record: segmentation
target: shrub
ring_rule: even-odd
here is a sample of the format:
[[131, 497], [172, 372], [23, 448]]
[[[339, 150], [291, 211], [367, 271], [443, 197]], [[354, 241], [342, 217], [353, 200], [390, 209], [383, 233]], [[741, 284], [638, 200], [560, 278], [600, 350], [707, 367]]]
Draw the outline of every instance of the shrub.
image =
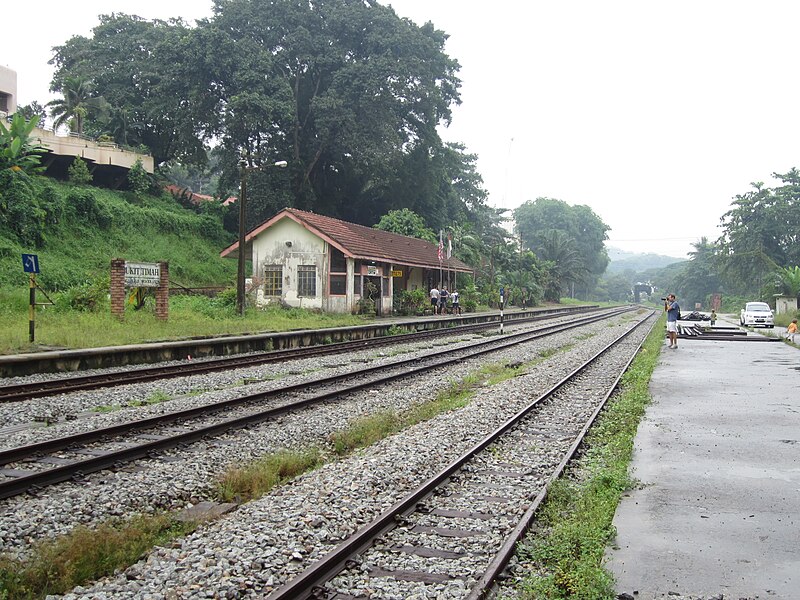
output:
[[5, 218], [10, 228], [16, 235], [21, 244], [38, 247], [42, 245], [44, 241], [45, 211], [40, 208], [34, 185], [31, 178], [23, 172], [7, 169], [0, 171], [0, 212]]
[[144, 195], [148, 190], [150, 186], [150, 177], [143, 167], [142, 161], [139, 157], [128, 172], [128, 183], [131, 190], [138, 196]]
[[79, 221], [95, 224], [102, 228], [107, 228], [111, 223], [111, 215], [103, 204], [98, 201], [94, 193], [90, 190], [82, 189], [84, 190], [76, 189], [70, 192], [66, 200], [67, 204], [72, 210]]
[[78, 184], [90, 184], [93, 180], [93, 176], [89, 171], [85, 161], [79, 157], [75, 157], [72, 163], [68, 169], [68, 178], [71, 183]]
[[428, 296], [424, 289], [417, 289], [415, 290], [402, 290], [397, 293], [394, 303], [399, 313], [403, 315], [414, 315], [424, 310], [428, 303]]
[[237, 295], [237, 290], [234, 288], [228, 288], [218, 293], [213, 299], [213, 304], [220, 308], [232, 309], [236, 307]]
[[55, 302], [57, 309], [63, 311], [69, 310], [88, 311], [95, 311], [105, 304], [109, 292], [110, 284], [110, 276], [101, 276], [91, 281], [71, 288], [57, 295]]

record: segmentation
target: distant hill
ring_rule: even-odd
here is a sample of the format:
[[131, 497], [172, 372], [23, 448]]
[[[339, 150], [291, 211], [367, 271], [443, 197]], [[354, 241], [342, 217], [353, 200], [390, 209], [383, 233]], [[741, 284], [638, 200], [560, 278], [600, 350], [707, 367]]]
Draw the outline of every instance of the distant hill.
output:
[[632, 270], [637, 273], [649, 270], [662, 268], [675, 263], [685, 262], [686, 259], [684, 259], [651, 253], [637, 253], [625, 251], [618, 248], [611, 247], [607, 247], [610, 262], [607, 268], [607, 273], [620, 273], [628, 270]]

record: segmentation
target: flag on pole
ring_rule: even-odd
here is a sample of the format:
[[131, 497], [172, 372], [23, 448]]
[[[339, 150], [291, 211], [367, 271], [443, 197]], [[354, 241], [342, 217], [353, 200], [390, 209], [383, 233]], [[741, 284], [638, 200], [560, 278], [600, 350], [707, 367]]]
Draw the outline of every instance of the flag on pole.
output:
[[447, 257], [448, 261], [452, 256], [452, 233], [448, 233], [448, 240]]
[[441, 229], [440, 231], [440, 235], [438, 249], [438, 259], [440, 263], [442, 262], [443, 258], [443, 233]]

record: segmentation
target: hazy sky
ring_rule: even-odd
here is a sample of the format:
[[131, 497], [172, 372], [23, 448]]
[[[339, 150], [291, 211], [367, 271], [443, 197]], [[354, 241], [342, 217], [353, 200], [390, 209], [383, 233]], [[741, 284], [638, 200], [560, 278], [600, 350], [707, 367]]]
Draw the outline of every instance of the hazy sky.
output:
[[[478, 164], [492, 205], [512, 208], [542, 195], [589, 206], [611, 227], [609, 244], [626, 250], [683, 256], [702, 235], [716, 240], [719, 221], [735, 194], [745, 193], [753, 180], [774, 184], [770, 174], [799, 166], [798, 141], [797, 24], [800, 20], [800, 2], [718, 0], [658, 2], [604, 0], [546, 1], [495, 0], [489, 3], [464, 0], [394, 0], [390, 3], [399, 14], [420, 24], [429, 20], [450, 35], [446, 51], [461, 63], [462, 104], [454, 110], [453, 124], [442, 135], [449, 141], [461, 141], [480, 158]], [[39, 0], [34, 17], [13, 20], [0, 37], [0, 63], [17, 71], [19, 103], [50, 100], [47, 90], [52, 73], [50, 48], [77, 34], [89, 35], [99, 13], [126, 12], [149, 18], [182, 17], [189, 22], [211, 14], [211, 0], [79, 0]]]

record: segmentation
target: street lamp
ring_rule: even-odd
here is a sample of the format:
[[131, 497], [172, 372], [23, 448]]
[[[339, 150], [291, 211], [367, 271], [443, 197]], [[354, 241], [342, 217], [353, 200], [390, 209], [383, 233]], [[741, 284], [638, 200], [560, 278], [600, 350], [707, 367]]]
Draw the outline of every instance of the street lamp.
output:
[[272, 167], [285, 168], [288, 164], [286, 160], [277, 161], [270, 165], [256, 166], [248, 166], [249, 154], [247, 158], [242, 158], [239, 163], [241, 188], [239, 202], [239, 227], [237, 289], [237, 309], [240, 316], [243, 316], [245, 312], [245, 269], [246, 207], [247, 175], [249, 171], [262, 169]]

